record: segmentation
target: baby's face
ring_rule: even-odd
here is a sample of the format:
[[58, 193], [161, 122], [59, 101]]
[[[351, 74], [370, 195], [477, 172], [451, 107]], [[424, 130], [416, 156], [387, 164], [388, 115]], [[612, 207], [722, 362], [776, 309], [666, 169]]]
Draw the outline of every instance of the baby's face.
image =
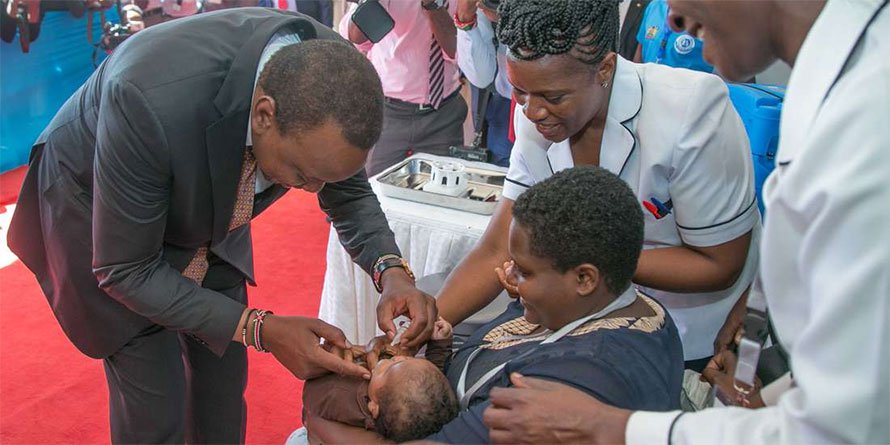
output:
[[372, 374], [368, 388], [368, 395], [371, 400], [376, 403], [381, 389], [390, 384], [396, 384], [418, 374], [428, 372], [440, 372], [430, 361], [413, 357], [401, 356], [397, 356], [390, 359], [384, 359], [379, 361], [371, 373]]

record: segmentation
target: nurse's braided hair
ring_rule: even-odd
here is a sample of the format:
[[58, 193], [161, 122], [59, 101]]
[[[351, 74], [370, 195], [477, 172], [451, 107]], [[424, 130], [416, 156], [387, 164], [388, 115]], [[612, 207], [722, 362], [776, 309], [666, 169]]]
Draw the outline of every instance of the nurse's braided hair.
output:
[[548, 55], [558, 55], [568, 53], [584, 63], [595, 65], [602, 61], [609, 52], [616, 51], [619, 27], [618, 0], [502, 0], [498, 8], [499, 20], [497, 27], [497, 39], [509, 48], [512, 56], [521, 60], [532, 60]]

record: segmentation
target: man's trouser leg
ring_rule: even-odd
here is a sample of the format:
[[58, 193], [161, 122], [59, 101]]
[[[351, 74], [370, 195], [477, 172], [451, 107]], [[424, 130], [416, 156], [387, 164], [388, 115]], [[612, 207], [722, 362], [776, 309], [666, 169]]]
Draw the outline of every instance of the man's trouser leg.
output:
[[120, 350], [104, 360], [105, 370], [109, 393], [111, 439], [113, 443], [184, 443], [185, 384], [184, 368], [180, 350], [178, 334], [155, 325], [141, 332]]
[[384, 122], [381, 136], [369, 155], [366, 166], [366, 171], [369, 177], [378, 173], [406, 158], [408, 151], [429, 153], [439, 155], [448, 155], [448, 147], [452, 145], [463, 145], [463, 123], [467, 114], [467, 106], [461, 94], [455, 94], [443, 101], [438, 110], [418, 110], [417, 105], [401, 102], [386, 101], [384, 111]]
[[[105, 359], [105, 368], [109, 389], [110, 418], [112, 442], [119, 443], [243, 443], [246, 429], [246, 405], [243, 397], [247, 379], [246, 349], [236, 342], [231, 343], [222, 358], [217, 357], [192, 337], [167, 330], [159, 326], [152, 326], [139, 334], [119, 351]], [[246, 287], [242, 285], [220, 292], [238, 301], [246, 301]]]
[[449, 156], [449, 146], [464, 145], [464, 131], [463, 126], [467, 116], [468, 110], [467, 104], [460, 94], [456, 94], [443, 101], [439, 109], [433, 113], [425, 114], [418, 117], [414, 124], [414, 139], [411, 147], [414, 152], [427, 153], [442, 156]]

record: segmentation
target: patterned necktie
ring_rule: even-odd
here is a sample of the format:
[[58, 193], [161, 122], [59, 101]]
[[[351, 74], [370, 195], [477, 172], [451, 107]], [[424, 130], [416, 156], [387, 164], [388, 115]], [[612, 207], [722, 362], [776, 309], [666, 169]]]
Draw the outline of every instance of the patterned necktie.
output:
[[[252, 153], [252, 147], [248, 147], [245, 151], [235, 204], [228, 231], [234, 230], [248, 223], [252, 216], [255, 192], [256, 170], [256, 161]], [[198, 250], [188, 266], [183, 270], [182, 275], [193, 280], [198, 284], [202, 284], [208, 270], [208, 246], [202, 246]]]
[[[429, 103], [434, 109], [438, 109], [443, 99], [444, 77], [444, 59], [442, 54], [442, 50], [437, 41], [434, 34], [431, 40], [429, 66], [430, 79], [429, 98]], [[443, 7], [447, 9], [448, 5], [447, 0]]]

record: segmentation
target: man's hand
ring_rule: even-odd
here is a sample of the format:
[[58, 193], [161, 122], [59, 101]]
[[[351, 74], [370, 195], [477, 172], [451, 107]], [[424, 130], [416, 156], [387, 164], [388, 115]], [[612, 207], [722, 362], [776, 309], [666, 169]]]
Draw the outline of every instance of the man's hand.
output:
[[342, 359], [359, 365], [365, 367], [366, 363], [365, 358], [366, 353], [365, 348], [361, 346], [353, 345], [349, 348], [344, 349], [329, 343], [324, 342], [322, 346], [324, 350], [329, 352]]
[[393, 319], [401, 315], [407, 315], [411, 320], [411, 325], [401, 338], [400, 344], [405, 347], [417, 349], [429, 339], [432, 333], [434, 322], [437, 318], [438, 314], [434, 299], [416, 288], [413, 281], [402, 268], [392, 267], [383, 272], [381, 279], [383, 291], [377, 309], [378, 325], [391, 341], [394, 337], [396, 330]]
[[737, 340], [740, 336], [740, 332], [743, 328], [744, 319], [747, 313], [747, 296], [750, 289], [747, 289], [740, 297], [728, 315], [722, 327], [718, 332], [714, 342], [714, 355], [716, 356], [726, 349], [733, 349], [738, 344]]
[[[733, 352], [728, 350], [724, 350], [711, 360], [703, 371], [700, 380], [708, 382], [717, 389], [717, 395], [724, 404], [738, 406], [739, 394], [734, 385], [735, 373], [737, 358]], [[755, 378], [755, 384], [753, 390], [747, 397], [749, 403], [748, 408], [757, 408], [764, 407], [765, 405], [760, 395], [762, 385], [759, 379]]]
[[525, 377], [513, 372], [510, 377], [514, 387], [492, 389], [490, 393], [491, 406], [483, 412], [483, 420], [490, 430], [490, 440], [494, 443], [504, 444], [577, 443], [594, 443], [623, 444], [626, 425], [631, 412], [606, 405], [583, 392], [566, 385], [545, 380]]
[[364, 348], [364, 355], [368, 368], [372, 370], [377, 364], [381, 357], [385, 358], [388, 357], [403, 356], [414, 357], [420, 348], [410, 348], [399, 345], [393, 346], [390, 337], [383, 335], [371, 339]]
[[275, 358], [298, 378], [306, 380], [331, 372], [369, 379], [370, 375], [367, 369], [346, 360], [341, 356], [325, 349], [320, 342], [323, 338], [327, 343], [343, 350], [352, 348], [341, 330], [318, 319], [302, 317], [288, 317], [269, 315], [265, 320], [262, 330], [262, 345], [273, 354]]

